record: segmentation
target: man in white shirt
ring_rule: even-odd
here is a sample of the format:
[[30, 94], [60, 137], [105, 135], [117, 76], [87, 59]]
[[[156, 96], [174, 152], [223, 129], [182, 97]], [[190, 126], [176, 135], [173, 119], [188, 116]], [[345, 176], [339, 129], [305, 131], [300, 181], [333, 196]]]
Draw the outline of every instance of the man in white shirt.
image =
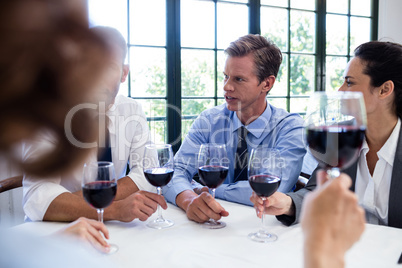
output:
[[[145, 145], [149, 142], [149, 131], [145, 116], [140, 105], [135, 101], [129, 98], [117, 95], [121, 83], [126, 80], [129, 70], [129, 66], [123, 63], [128, 49], [124, 38], [117, 30], [107, 27], [96, 27], [91, 30], [104, 37], [112, 48], [113, 58], [109, 64], [109, 69], [102, 82], [105, 89], [99, 96], [104, 102], [99, 102], [100, 119], [106, 118], [108, 132], [109, 132], [112, 162], [114, 163], [116, 174], [119, 177], [115, 201], [105, 210], [104, 220], [116, 220], [128, 222], [137, 218], [144, 222], [156, 211], [158, 203], [166, 210], [167, 206], [163, 197], [151, 192], [155, 189], [145, 179], [141, 166], [141, 162]], [[23, 187], [23, 206], [26, 217], [33, 221], [47, 220], [52, 221], [73, 221], [82, 216], [95, 219], [97, 218], [96, 210], [86, 203], [81, 193], [82, 167], [69, 173], [43, 180], [29, 176], [24, 176]], [[24, 160], [28, 161], [35, 158], [54, 145], [51, 133], [41, 133], [40, 137], [26, 144]], [[97, 161], [95, 149], [93, 154], [85, 162]], [[129, 163], [130, 171], [126, 176], [127, 163]], [[76, 142], [71, 135], [70, 142]], [[102, 108], [105, 112], [102, 117]], [[65, 133], [68, 137], [68, 128]]]

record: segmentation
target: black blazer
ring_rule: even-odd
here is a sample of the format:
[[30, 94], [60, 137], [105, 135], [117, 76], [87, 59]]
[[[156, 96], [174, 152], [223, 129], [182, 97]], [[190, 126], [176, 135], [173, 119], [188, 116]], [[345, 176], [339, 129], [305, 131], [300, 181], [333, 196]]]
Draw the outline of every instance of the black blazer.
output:
[[[398, 140], [393, 166], [389, 197], [388, 220], [388, 226], [399, 228], [402, 228], [402, 126], [398, 138]], [[300, 213], [304, 195], [316, 187], [316, 171], [320, 168], [317, 168], [313, 173], [306, 187], [294, 193], [287, 193], [292, 199], [295, 206], [295, 216], [291, 217], [282, 215], [276, 218], [286, 225], [290, 225], [299, 221]], [[352, 166], [342, 171], [347, 174], [352, 178], [352, 182], [351, 191], [355, 190], [357, 167], [358, 162], [356, 161]]]

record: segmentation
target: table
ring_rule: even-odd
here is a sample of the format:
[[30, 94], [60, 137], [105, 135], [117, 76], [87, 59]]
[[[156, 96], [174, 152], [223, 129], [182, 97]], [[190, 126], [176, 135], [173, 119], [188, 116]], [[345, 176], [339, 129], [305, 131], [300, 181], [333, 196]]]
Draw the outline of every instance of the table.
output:
[[[284, 226], [272, 216], [268, 216], [267, 219], [270, 230], [278, 235], [278, 241], [265, 244], [252, 241], [247, 238], [248, 233], [255, 231], [260, 227], [260, 219], [256, 217], [254, 208], [230, 202], [219, 201], [231, 215], [223, 219], [227, 224], [226, 228], [216, 230], [206, 229], [194, 222], [188, 220], [184, 212], [170, 203], [167, 210], [163, 211], [163, 216], [175, 222], [173, 227], [161, 230], [152, 229], [145, 226], [146, 222], [135, 221], [128, 223], [113, 221], [106, 223], [110, 233], [111, 241], [119, 246], [119, 250], [116, 254], [105, 257], [120, 267], [248, 267], [286, 267], [297, 268], [303, 266], [303, 258], [302, 245], [303, 235], [299, 224], [289, 227]], [[402, 229], [367, 224], [366, 229], [360, 241], [346, 254], [346, 267], [377, 267], [386, 268], [391, 267], [402, 268], [397, 262], [402, 250]], [[37, 222], [20, 224], [12, 229], [38, 233], [45, 235], [53, 232], [62, 227], [65, 223]], [[154, 219], [157, 215], [153, 215], [150, 220]]]

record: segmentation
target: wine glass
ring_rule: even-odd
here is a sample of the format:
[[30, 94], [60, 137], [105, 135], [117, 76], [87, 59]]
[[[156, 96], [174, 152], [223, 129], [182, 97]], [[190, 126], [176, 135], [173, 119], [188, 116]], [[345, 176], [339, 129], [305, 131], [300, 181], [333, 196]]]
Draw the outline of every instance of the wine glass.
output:
[[[113, 163], [101, 161], [102, 162], [94, 162], [88, 163], [84, 165], [83, 173], [82, 186], [83, 195], [86, 202], [96, 209], [98, 214], [98, 221], [103, 222], [103, 217], [104, 209], [110, 205], [113, 201], [116, 195], [117, 187], [117, 182]], [[118, 249], [117, 245], [109, 244], [110, 248], [109, 253], [115, 253]]]
[[[268, 197], [275, 193], [279, 187], [281, 181], [282, 171], [284, 167], [284, 159], [280, 157], [279, 151], [274, 149], [263, 146], [258, 146], [251, 151], [248, 167], [248, 177], [249, 183], [254, 192], [263, 200], [263, 204], [265, 208], [265, 203]], [[251, 240], [264, 243], [276, 241], [278, 237], [274, 234], [267, 232], [265, 228], [265, 211], [261, 218], [261, 227], [259, 231], [249, 234], [248, 236]]]
[[306, 134], [305, 139], [311, 153], [319, 163], [320, 166], [326, 170], [330, 178], [334, 178], [339, 177], [341, 169], [345, 169], [351, 165], [356, 161], [364, 139], [366, 126], [366, 114], [363, 96], [361, 92], [339, 92], [330, 93], [322, 92], [314, 92], [310, 98], [305, 124]]
[[[170, 144], [163, 144], [157, 145], [154, 144], [150, 145], [146, 145], [145, 148], [143, 162], [143, 168], [144, 174], [149, 183], [156, 187], [157, 187], [157, 193], [161, 196], [161, 187], [167, 185], [172, 178], [174, 170], [174, 158], [172, 148]], [[162, 210], [158, 204], [158, 217], [154, 220], [149, 222], [147, 226], [152, 228], [159, 229], [170, 227], [174, 225], [173, 221], [164, 219], [162, 215]]]
[[[227, 155], [226, 146], [223, 144], [202, 144], [199, 151], [198, 160], [198, 172], [201, 182], [209, 188], [211, 189], [212, 197], [215, 198], [215, 189], [223, 183], [226, 178], [228, 174], [229, 162]], [[203, 227], [211, 229], [217, 229], [225, 227], [226, 223], [212, 219], [209, 219], [208, 221], [202, 224]]]

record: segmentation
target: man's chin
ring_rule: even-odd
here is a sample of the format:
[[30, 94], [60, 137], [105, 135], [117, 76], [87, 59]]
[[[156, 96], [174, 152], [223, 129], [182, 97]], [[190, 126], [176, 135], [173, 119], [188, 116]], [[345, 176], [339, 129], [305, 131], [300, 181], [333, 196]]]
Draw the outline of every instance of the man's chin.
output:
[[226, 103], [226, 108], [230, 111], [236, 112], [240, 110], [240, 109], [239, 105], [235, 105]]

